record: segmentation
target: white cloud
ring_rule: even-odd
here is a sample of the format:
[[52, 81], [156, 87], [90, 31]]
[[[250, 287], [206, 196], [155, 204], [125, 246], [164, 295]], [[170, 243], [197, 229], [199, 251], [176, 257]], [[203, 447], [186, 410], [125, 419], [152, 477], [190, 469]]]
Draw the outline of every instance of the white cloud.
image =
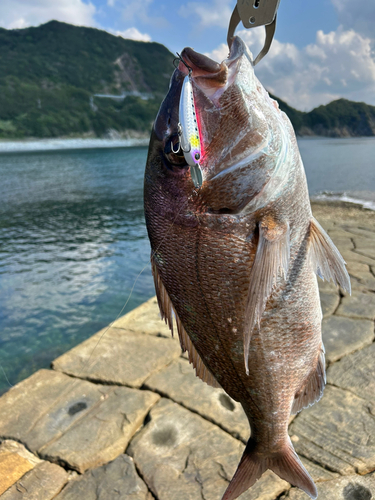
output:
[[123, 38], [130, 39], [147, 42], [151, 41], [151, 36], [146, 33], [142, 33], [136, 28], [134, 26], [123, 31], [113, 30], [106, 30], [109, 32], [117, 36], [121, 36]]
[[167, 28], [169, 24], [166, 18], [159, 16], [150, 15], [149, 12], [150, 7], [154, 2], [154, 0], [116, 0], [116, 5], [114, 0], [107, 0], [113, 3], [120, 14], [122, 18], [127, 24], [139, 21], [145, 24], [152, 25], [159, 28]]
[[374, 0], [362, 0], [359, 2], [351, 0], [331, 0], [336, 10], [340, 24], [346, 29], [351, 28], [362, 35], [374, 38], [375, 32], [374, 23], [375, 25], [375, 4]]
[[196, 18], [201, 27], [212, 26], [219, 26], [224, 28], [228, 28], [228, 21], [230, 18], [234, 6], [234, 2], [230, 0], [213, 0], [210, 4], [201, 2], [189, 2], [185, 5], [181, 6], [178, 13], [183, 17], [188, 18]]
[[[372, 40], [353, 31], [340, 27], [335, 31], [326, 34], [321, 31], [317, 32], [315, 43], [309, 45], [301, 49], [290, 43], [280, 43], [276, 38], [273, 42], [270, 52], [256, 67], [256, 74], [266, 88], [274, 94], [299, 109], [307, 110], [341, 97], [375, 104], [375, 61], [371, 50]], [[248, 45], [255, 55], [259, 52], [262, 46], [264, 37], [263, 30], [256, 29], [237, 33]], [[227, 45], [223, 44], [208, 55], [217, 60], [222, 60], [227, 56], [228, 50]]]
[[1, 0], [0, 5], [0, 26], [4, 27], [8, 29], [23, 28], [30, 26], [37, 26], [54, 19], [76, 25], [97, 26], [94, 17], [96, 10], [95, 6], [90, 2], [85, 3], [83, 0], [61, 0], [57, 1], [45, 0], [9, 0]]

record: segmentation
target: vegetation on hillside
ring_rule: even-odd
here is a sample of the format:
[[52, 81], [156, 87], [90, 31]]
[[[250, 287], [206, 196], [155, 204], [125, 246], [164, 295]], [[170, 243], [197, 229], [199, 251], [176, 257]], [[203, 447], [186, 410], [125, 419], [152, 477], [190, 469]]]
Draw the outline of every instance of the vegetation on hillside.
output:
[[290, 119], [298, 135], [315, 135], [332, 137], [367, 136], [375, 136], [375, 107], [362, 102], [355, 102], [344, 99], [338, 99], [324, 106], [322, 105], [309, 112], [303, 112], [293, 108], [277, 97], [271, 96], [278, 101], [280, 109], [286, 113]]
[[[0, 138], [53, 137], [91, 134], [102, 136], [113, 130], [120, 132], [132, 131], [148, 132], [155, 117], [160, 103], [168, 88], [174, 56], [161, 44], [127, 40], [96, 29], [74, 26], [54, 20], [41, 26], [18, 30], [0, 29]], [[280, 99], [276, 98], [281, 109], [287, 113], [298, 134], [345, 136], [375, 135], [375, 106], [340, 99], [325, 106], [320, 106], [307, 113], [296, 110]], [[120, 96], [128, 92], [146, 92], [150, 99], [144, 100], [138, 95], [129, 95], [122, 100], [97, 97], [94, 94], [108, 94]]]
[[[142, 131], [149, 130], [163, 96], [166, 92], [172, 69], [173, 55], [161, 44], [139, 42], [116, 37], [106, 32], [90, 28], [77, 27], [53, 21], [39, 27], [19, 30], [0, 30], [0, 138], [46, 137], [92, 133], [100, 136], [112, 129], [117, 131], [132, 130]], [[136, 96], [129, 96], [122, 100], [93, 97], [96, 93], [120, 95], [130, 91], [146, 92], [154, 96], [146, 101]]]

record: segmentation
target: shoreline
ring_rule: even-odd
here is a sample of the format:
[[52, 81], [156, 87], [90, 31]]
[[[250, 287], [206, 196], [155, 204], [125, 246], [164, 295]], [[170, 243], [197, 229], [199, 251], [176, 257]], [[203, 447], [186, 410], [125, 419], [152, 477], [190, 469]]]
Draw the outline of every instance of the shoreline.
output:
[[96, 138], [91, 137], [85, 138], [81, 137], [73, 138], [61, 138], [39, 139], [34, 138], [15, 140], [0, 140], [0, 154], [5, 153], [40, 152], [65, 150], [109, 148], [140, 147], [148, 146], [149, 140], [149, 135], [146, 136], [125, 138], [120, 137]]
[[[71, 149], [110, 148], [125, 147], [148, 146], [150, 137], [150, 133], [141, 133], [123, 134], [115, 132], [110, 132], [107, 137], [84, 136], [70, 137], [41, 138], [31, 137], [19, 139], [6, 139], [0, 138], [0, 153], [17, 152], [24, 152], [52, 150]], [[373, 140], [375, 136], [343, 137], [331, 137], [325, 136], [297, 135], [297, 140], [309, 140], [307, 141], [340, 139], [347, 141], [353, 139]]]
[[[35, 153], [61, 151], [99, 149], [115, 149], [139, 147], [148, 147], [149, 143], [149, 134], [128, 134], [131, 136], [123, 136], [114, 133], [105, 138], [87, 137], [64, 137], [44, 139], [33, 138], [14, 140], [0, 139], [0, 154]], [[375, 212], [375, 193], [371, 194], [367, 199], [363, 192], [350, 191], [338, 192], [330, 192], [322, 191], [313, 194], [309, 197], [312, 203], [348, 203], [354, 206], [358, 206]], [[329, 140], [332, 138], [320, 137], [316, 137], [302, 136], [297, 139], [310, 140], [320, 139]], [[347, 140], [351, 138], [341, 138]]]

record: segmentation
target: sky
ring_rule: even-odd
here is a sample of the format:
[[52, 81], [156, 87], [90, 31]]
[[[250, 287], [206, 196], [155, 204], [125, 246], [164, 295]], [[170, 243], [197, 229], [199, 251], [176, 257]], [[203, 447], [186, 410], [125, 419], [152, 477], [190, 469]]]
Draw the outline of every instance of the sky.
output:
[[[280, 0], [275, 38], [269, 53], [256, 67], [256, 74], [267, 90], [298, 109], [307, 111], [317, 106], [341, 97], [356, 101], [362, 101], [375, 105], [375, 0], [363, 0], [359, 2], [352, 0]], [[0, 0], [0, 26], [7, 29], [16, 29], [39, 25], [54, 19], [77, 25], [99, 28], [125, 38], [162, 43], [173, 52], [180, 51], [187, 45], [218, 60], [223, 60], [229, 51], [225, 42], [230, 15], [235, 5], [235, 0], [172, 1], [162, 0]], [[240, 24], [236, 31], [244, 40], [255, 55], [260, 51], [264, 38], [264, 27], [247, 30]]]

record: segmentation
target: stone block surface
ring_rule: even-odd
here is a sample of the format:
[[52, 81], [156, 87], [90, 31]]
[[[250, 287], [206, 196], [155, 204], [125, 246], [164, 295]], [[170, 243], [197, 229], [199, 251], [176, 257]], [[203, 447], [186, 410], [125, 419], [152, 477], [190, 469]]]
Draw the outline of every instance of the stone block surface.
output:
[[299, 457], [301, 461], [313, 479], [315, 483], [332, 480], [333, 479], [340, 476], [338, 473], [332, 472], [307, 459], [303, 457]]
[[375, 259], [361, 253], [359, 253], [355, 250], [345, 250], [340, 252], [342, 256], [347, 263], [354, 262], [370, 265], [375, 265]]
[[365, 474], [375, 470], [375, 402], [370, 403], [349, 392], [328, 385], [321, 401], [313, 406], [302, 411], [293, 422], [290, 427], [291, 438], [296, 451], [308, 459], [342, 475], [347, 475], [356, 473]]
[[1, 495], [0, 496], [0, 500], [52, 500], [58, 494], [69, 479], [69, 474], [61, 467], [55, 464], [42, 461], [29, 471]]
[[[166, 399], [161, 399], [150, 412], [150, 421], [134, 438], [127, 451], [134, 459], [137, 467], [148, 486], [159, 500], [177, 499], [182, 500], [195, 500], [203, 498], [207, 500], [217, 500], [221, 498], [236, 468], [243, 451], [244, 445], [222, 430], [199, 416]], [[241, 500], [273, 500], [290, 486], [268, 470], [252, 488], [242, 495]]]
[[143, 304], [116, 320], [113, 325], [114, 328], [119, 328], [134, 332], [170, 338], [172, 336], [168, 326], [161, 319], [156, 297], [156, 295]]
[[359, 262], [351, 261], [346, 264], [346, 265], [348, 272], [351, 273], [355, 274], [357, 272], [361, 272], [365, 273], [369, 271], [369, 266], [370, 265], [361, 263]]
[[336, 316], [331, 316], [322, 320], [322, 335], [326, 353], [326, 361], [329, 363], [335, 362], [343, 357], [356, 351], [372, 343], [374, 339], [374, 322], [367, 320], [355, 320], [351, 318]]
[[343, 316], [350, 317], [354, 319], [364, 319], [375, 320], [375, 294], [369, 293], [362, 293], [355, 291], [353, 291], [352, 295], [343, 297], [340, 305], [337, 311], [337, 315]]
[[370, 241], [368, 244], [364, 245], [358, 245], [355, 251], [356, 253], [369, 258], [375, 261], [375, 249], [373, 243], [371, 245]]
[[[372, 273], [368, 271], [364, 272], [357, 272], [359, 271], [352, 272], [351, 270], [350, 274], [352, 286], [353, 290], [359, 289], [364, 290], [375, 291], [375, 277]], [[374, 264], [375, 266], [375, 261]]]
[[132, 437], [142, 424], [149, 410], [159, 398], [158, 394], [124, 387], [98, 385], [79, 379], [73, 379], [61, 373], [47, 370], [41, 370], [16, 386], [0, 399], [0, 435], [20, 440], [40, 456], [55, 462], [66, 463], [72, 468], [82, 472], [88, 468], [93, 467], [114, 459], [123, 452]]
[[41, 462], [41, 460], [31, 453], [21, 444], [15, 441], [9, 440], [3, 440], [0, 445], [0, 495], [6, 491], [10, 487], [28, 471], [34, 468], [34, 466]]
[[354, 248], [354, 244], [352, 240], [353, 236], [353, 235], [349, 233], [342, 230], [334, 229], [336, 230], [331, 230], [327, 232], [340, 252], [345, 249], [349, 249], [350, 250]]
[[190, 409], [218, 425], [231, 434], [245, 442], [247, 442], [250, 432], [247, 418], [240, 404], [231, 399], [222, 389], [213, 388], [204, 383], [196, 376], [193, 368], [186, 359], [180, 358], [163, 370], [151, 376], [145, 383], [145, 387], [160, 393]]
[[100, 382], [122, 385], [139, 388], [147, 377], [167, 365], [181, 354], [181, 349], [177, 339], [165, 338], [133, 333], [117, 328], [110, 328], [104, 335], [100, 332], [53, 361], [53, 369], [78, 377]]
[[343, 227], [345, 230], [351, 234], [353, 234], [355, 239], [356, 239], [356, 235], [362, 238], [370, 239], [371, 240], [375, 240], [375, 231], [369, 227], [365, 228], [366, 227], [359, 227], [352, 225], [344, 225]]
[[322, 306], [323, 317], [326, 317], [331, 315], [335, 312], [340, 301], [340, 298], [337, 292], [336, 293], [320, 292], [321, 308]]
[[356, 395], [369, 401], [374, 401], [375, 397], [375, 343], [372, 343], [371, 345], [355, 353], [344, 358], [330, 367], [327, 372], [327, 382], [343, 389], [349, 390]]
[[[331, 500], [373, 500], [375, 497], [375, 477], [373, 474], [364, 477], [357, 475], [353, 475], [322, 483], [317, 484], [318, 494], [318, 499]], [[307, 496], [304, 492], [293, 487], [283, 499], [294, 500], [306, 500]]]
[[82, 475], [71, 480], [56, 498], [56, 500], [112, 500], [116, 499], [127, 500], [152, 500], [152, 497], [147, 487], [136, 471], [132, 458], [123, 454], [113, 461], [106, 464], [98, 468], [89, 470]]
[[329, 293], [339, 295], [339, 287], [332, 283], [332, 281], [322, 280], [322, 279], [318, 277], [317, 280], [320, 293], [325, 292], [325, 293]]

